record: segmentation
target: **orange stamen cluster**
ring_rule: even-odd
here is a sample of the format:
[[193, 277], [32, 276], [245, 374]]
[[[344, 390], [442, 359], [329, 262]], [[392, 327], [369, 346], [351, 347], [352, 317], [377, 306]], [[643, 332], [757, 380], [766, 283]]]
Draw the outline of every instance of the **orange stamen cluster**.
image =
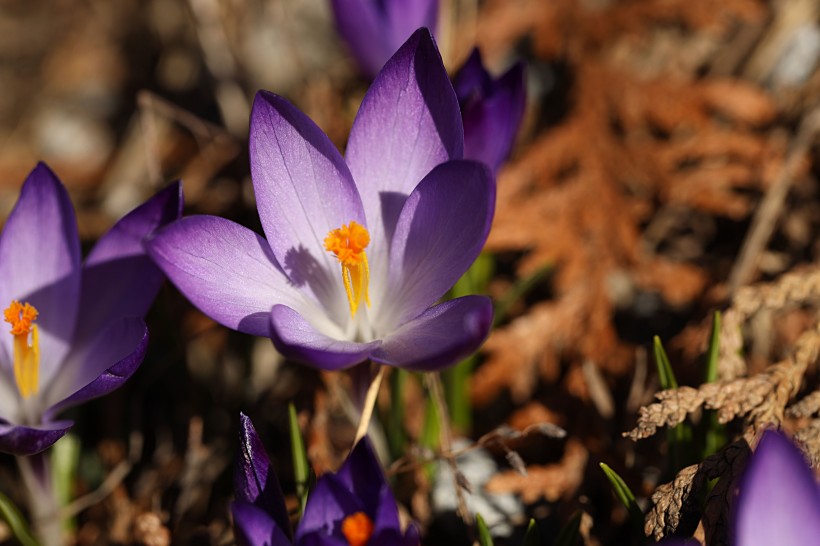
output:
[[39, 388], [39, 370], [40, 358], [38, 328], [33, 323], [38, 315], [37, 309], [28, 303], [21, 303], [15, 300], [4, 311], [5, 321], [12, 325], [10, 332], [14, 337], [14, 373], [19, 393], [25, 400], [37, 392]]
[[340, 228], [332, 230], [324, 240], [325, 249], [333, 253], [343, 265], [353, 266], [361, 264], [366, 258], [364, 251], [369, 244], [370, 240], [369, 231], [355, 221], [351, 221], [348, 225], [344, 225]]
[[15, 336], [24, 335], [28, 335], [31, 330], [33, 321], [38, 317], [38, 310], [28, 303], [21, 304], [19, 301], [13, 300], [8, 308], [4, 312], [5, 321], [12, 325], [10, 333]]
[[363, 296], [368, 306], [370, 305], [368, 289], [369, 281], [369, 267], [365, 250], [370, 241], [370, 235], [366, 228], [354, 221], [337, 229], [331, 230], [324, 240], [325, 249], [334, 254], [341, 264], [342, 270], [342, 278], [349, 303], [352, 317], [354, 317]]
[[352, 546], [365, 546], [371, 537], [374, 529], [374, 525], [371, 519], [363, 512], [357, 512], [343, 519], [341, 530], [347, 541]]

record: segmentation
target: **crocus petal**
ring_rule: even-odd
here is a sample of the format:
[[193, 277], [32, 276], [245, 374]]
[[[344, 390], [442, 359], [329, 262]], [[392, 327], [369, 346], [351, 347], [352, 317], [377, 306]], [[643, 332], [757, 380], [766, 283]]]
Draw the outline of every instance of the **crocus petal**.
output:
[[479, 48], [474, 48], [469, 56], [452, 80], [453, 86], [459, 101], [462, 104], [473, 96], [484, 94], [481, 92], [492, 84], [492, 79], [490, 75], [484, 67]]
[[490, 299], [483, 296], [465, 296], [432, 307], [415, 319], [408, 322], [385, 338], [381, 346], [375, 350], [371, 356], [372, 360], [388, 365], [420, 371], [436, 370], [452, 364], [476, 351], [487, 337], [492, 324], [493, 311]]
[[48, 448], [63, 436], [73, 425], [73, 421], [59, 421], [33, 426], [25, 426], [0, 423], [0, 452], [26, 456], [38, 453]]
[[456, 97], [430, 33], [425, 29], [418, 29], [386, 64], [367, 92], [352, 127], [347, 148], [346, 159], [362, 197], [371, 237], [368, 253], [371, 273], [371, 293], [382, 291], [390, 241], [401, 209], [408, 195], [432, 168], [449, 159], [461, 157], [463, 152], [463, 129]]
[[360, 500], [366, 514], [373, 518], [374, 528], [374, 535], [388, 528], [399, 529], [399, 523], [398, 512], [395, 500], [387, 485], [382, 467], [368, 439], [365, 438], [358, 442], [336, 475], [340, 482]]
[[305, 115], [284, 99], [271, 93], [262, 91], [257, 94], [252, 111], [249, 146], [252, 178], [259, 215], [270, 247], [276, 259], [295, 286], [314, 295], [317, 302], [322, 302], [333, 319], [339, 323], [347, 322], [348, 306], [341, 279], [340, 267], [335, 257], [324, 248], [324, 240], [329, 232], [353, 221], [367, 227], [361, 201], [350, 173], [340, 154], [324, 133]]
[[288, 514], [280, 485], [271, 465], [270, 460], [254, 427], [249, 417], [244, 414], [240, 414], [240, 427], [239, 438], [240, 452], [236, 460], [234, 471], [234, 489], [237, 500], [255, 505], [266, 512], [289, 539], [292, 535]]
[[231, 504], [231, 509], [234, 519], [234, 525], [235, 539], [240, 546], [290, 546], [291, 542], [269, 514], [257, 506], [243, 501], [237, 501]]
[[485, 94], [463, 103], [462, 112], [464, 128], [464, 157], [484, 162], [496, 172], [508, 157], [513, 145], [524, 114], [526, 102], [524, 68], [523, 63], [518, 63], [494, 83]]
[[83, 268], [81, 300], [82, 320], [78, 321], [75, 344], [80, 344], [91, 339], [105, 326], [122, 317], [144, 317], [150, 307], [164, 279], [164, 275], [146, 254], [142, 242], [158, 228], [179, 218], [182, 211], [182, 185], [177, 182], [160, 192], [117, 222], [97, 243], [85, 261]]
[[382, 14], [377, 3], [372, 0], [330, 0], [339, 33], [347, 43], [354, 58], [366, 76], [371, 77], [375, 76], [393, 52], [386, 31]]
[[352, 53], [363, 72], [369, 77], [375, 76], [382, 67], [395, 52], [411, 35], [419, 27], [428, 27], [434, 34], [438, 16], [438, 0], [331, 0], [339, 33], [348, 44]]
[[327, 474], [319, 478], [307, 501], [303, 517], [297, 529], [294, 542], [301, 545], [304, 537], [314, 534], [330, 537], [341, 537], [341, 525], [344, 518], [357, 512], [366, 512], [365, 508], [360, 500], [333, 474]]
[[344, 369], [366, 360], [381, 342], [377, 340], [367, 343], [361, 343], [334, 339], [319, 331], [303, 316], [293, 309], [284, 305], [275, 305], [272, 310], [270, 335], [276, 348], [285, 356], [320, 369], [333, 370]]
[[[80, 291], [80, 248], [74, 211], [65, 188], [47, 166], [41, 163], [30, 174], [22, 187], [19, 199], [5, 225], [0, 240], [0, 305], [4, 310], [13, 299], [26, 301], [36, 307], [40, 313], [37, 319], [41, 359], [40, 364], [40, 385], [47, 384], [68, 350], [74, 331]], [[4, 353], [3, 364], [11, 370], [12, 336], [5, 331], [0, 336], [0, 344]]]
[[44, 396], [46, 406], [52, 406], [46, 413], [47, 418], [55, 415], [64, 409], [94, 398], [102, 396], [120, 387], [136, 370], [143, 361], [148, 341], [148, 331], [143, 319], [136, 317], [125, 317], [114, 322], [99, 332], [93, 340], [86, 344], [78, 346], [72, 351], [48, 388]]
[[385, 58], [385, 62], [417, 29], [425, 27], [432, 35], [436, 35], [439, 7], [439, 0], [416, 0], [412, 1], [400, 0], [393, 0], [373, 2], [384, 7], [389, 35], [391, 50]]
[[735, 513], [735, 543], [739, 546], [769, 546], [775, 544], [785, 546], [799, 546], [815, 543], [820, 535], [820, 490], [812, 472], [802, 454], [790, 440], [778, 432], [766, 431], [763, 436], [756, 451], [751, 458], [740, 488]]
[[170, 279], [189, 300], [206, 314], [223, 325], [250, 334], [267, 337], [269, 333], [269, 316], [271, 307], [277, 303], [285, 303], [300, 309], [305, 306], [303, 299], [291, 285], [277, 264], [265, 239], [240, 225], [222, 218], [210, 216], [190, 216], [182, 219], [158, 231], [146, 243], [149, 254]]
[[373, 294], [374, 313], [389, 331], [418, 315], [434, 303], [452, 286], [477, 258], [488, 236], [494, 210], [495, 196], [495, 184], [493, 176], [486, 166], [475, 161], [457, 160], [437, 166], [416, 188], [407, 200], [398, 221], [390, 255], [388, 288], [384, 296]]

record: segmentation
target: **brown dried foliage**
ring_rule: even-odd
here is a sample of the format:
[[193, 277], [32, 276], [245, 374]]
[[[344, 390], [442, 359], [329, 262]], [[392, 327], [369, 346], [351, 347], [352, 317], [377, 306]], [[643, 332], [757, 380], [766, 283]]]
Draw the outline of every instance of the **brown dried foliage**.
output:
[[475, 403], [484, 405], [508, 388], [515, 401], [525, 401], [539, 381], [552, 382], [562, 360], [576, 366], [589, 359], [610, 374], [620, 375], [631, 369], [632, 349], [618, 338], [613, 322], [617, 296], [612, 290], [613, 279], [625, 277], [632, 289], [659, 293], [671, 306], [686, 306], [703, 293], [710, 271], [654, 253], [642, 242], [641, 226], [662, 208], [680, 206], [734, 219], [747, 217], [753, 206], [748, 189], [764, 190], [783, 165], [784, 144], [759, 132], [759, 128], [772, 122], [777, 111], [772, 100], [755, 85], [732, 79], [696, 79], [692, 73], [657, 73], [649, 75], [614, 52], [635, 49], [635, 41], [650, 40], [653, 24], [673, 20], [715, 33], [718, 41], [729, 19], [759, 20], [763, 13], [760, 3], [742, 0], [706, 9], [703, 2], [626, 2], [595, 10], [580, 2], [559, 1], [548, 4], [521, 1], [489, 4], [477, 23], [484, 50], [494, 51], [530, 32], [536, 49], [545, 60], [567, 62], [573, 75], [568, 110], [557, 125], [537, 135], [500, 176], [497, 212], [488, 244], [489, 250], [524, 252], [516, 267], [520, 276], [528, 275], [546, 263], [555, 264], [554, 300], [530, 305], [526, 314], [495, 330], [485, 346], [489, 357], [473, 378], [472, 392]]
[[[690, 414], [701, 408], [716, 410], [719, 422], [726, 423], [737, 418], [744, 418], [744, 439], [728, 446], [699, 465], [694, 465], [681, 470], [674, 480], [657, 488], [652, 497], [654, 505], [645, 519], [645, 532], [657, 540], [678, 529], [682, 520], [693, 507], [690, 503], [707, 480], [720, 479], [708, 497], [701, 519], [707, 544], [728, 544], [728, 513], [736, 479], [744, 467], [749, 446], [764, 428], [780, 427], [786, 424], [795, 430], [795, 438], [804, 448], [815, 467], [820, 461], [820, 419], [814, 418], [820, 410], [820, 391], [816, 391], [789, 405], [802, 386], [807, 370], [817, 359], [820, 348], [820, 319], [815, 317], [813, 324], [798, 337], [788, 357], [752, 376], [727, 379], [695, 388], [685, 387], [663, 391], [655, 395], [659, 402], [640, 408], [637, 426], [625, 435], [634, 440], [651, 436], [661, 427], [678, 425]], [[738, 291], [722, 325], [720, 364], [724, 376], [745, 374], [747, 369], [741, 353], [743, 346], [742, 328], [748, 320], [763, 311], [780, 311], [798, 306], [816, 307], [820, 277], [820, 269], [813, 267], [784, 275], [773, 283], [743, 288]]]
[[647, 536], [653, 536], [656, 541], [677, 530], [687, 512], [693, 509], [692, 503], [697, 503], [697, 494], [711, 480], [720, 478], [707, 499], [704, 523], [707, 528], [708, 544], [726, 544], [728, 516], [728, 498], [731, 494], [732, 486], [744, 467], [749, 453], [749, 445], [741, 440], [727, 446], [719, 452], [707, 458], [700, 464], [688, 466], [680, 471], [672, 482], [661, 485], [652, 495], [653, 507], [646, 516], [644, 530]]
[[659, 427], [678, 425], [691, 413], [702, 407], [716, 410], [720, 423], [726, 423], [738, 417], [744, 417], [751, 428], [746, 431], [752, 433], [768, 426], [778, 426], [783, 422], [786, 405], [799, 390], [807, 366], [816, 360], [820, 346], [820, 323], [812, 329], [805, 332], [797, 341], [794, 352], [789, 358], [768, 368], [761, 373], [751, 377], [705, 384], [698, 388], [684, 387], [662, 391], [655, 396], [660, 401], [640, 409], [637, 426], [625, 435], [634, 441], [654, 435]]

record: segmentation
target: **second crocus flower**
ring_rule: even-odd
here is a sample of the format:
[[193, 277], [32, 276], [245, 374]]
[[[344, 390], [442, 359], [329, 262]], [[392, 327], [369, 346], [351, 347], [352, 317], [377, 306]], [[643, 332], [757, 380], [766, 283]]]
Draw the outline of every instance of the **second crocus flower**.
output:
[[66, 433], [73, 422], [57, 419], [59, 411], [114, 390], [130, 377], [142, 361], [149, 333], [143, 320], [164, 278], [142, 249], [143, 239], [157, 227], [179, 218], [182, 205], [180, 184], [173, 185], [127, 215], [99, 240], [85, 261], [81, 261], [80, 244], [74, 211], [65, 188], [48, 167], [40, 163], [23, 183], [19, 199], [0, 234], [0, 304], [4, 310], [0, 346], [0, 452], [31, 456], [46, 449]]

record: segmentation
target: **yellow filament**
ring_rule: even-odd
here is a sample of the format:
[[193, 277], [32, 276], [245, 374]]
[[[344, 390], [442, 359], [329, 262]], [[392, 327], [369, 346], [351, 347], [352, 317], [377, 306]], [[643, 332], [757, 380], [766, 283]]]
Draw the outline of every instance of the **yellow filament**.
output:
[[334, 254], [341, 264], [343, 282], [351, 313], [351, 317], [355, 317], [356, 312], [363, 298], [366, 304], [370, 307], [369, 292], [369, 266], [365, 250], [370, 241], [368, 230], [353, 220], [349, 224], [333, 230], [328, 234], [324, 241], [325, 249]]
[[39, 386], [39, 369], [40, 359], [38, 327], [32, 323], [38, 316], [37, 309], [27, 303], [21, 304], [17, 301], [12, 301], [10, 305], [4, 312], [5, 321], [11, 324], [10, 332], [14, 338], [13, 346], [14, 372], [16, 382], [19, 393], [25, 399], [37, 393]]

